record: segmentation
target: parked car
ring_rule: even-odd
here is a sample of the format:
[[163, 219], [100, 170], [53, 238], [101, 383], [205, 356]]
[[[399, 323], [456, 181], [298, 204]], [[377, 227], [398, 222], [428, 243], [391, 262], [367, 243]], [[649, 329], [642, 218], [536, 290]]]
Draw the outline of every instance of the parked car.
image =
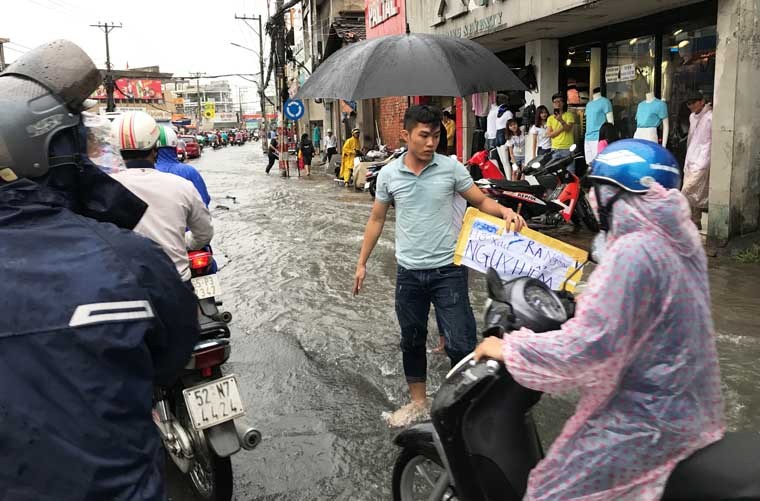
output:
[[199, 144], [195, 136], [191, 135], [182, 135], [178, 138], [186, 143], [186, 152], [188, 158], [199, 158], [201, 155], [201, 149]]

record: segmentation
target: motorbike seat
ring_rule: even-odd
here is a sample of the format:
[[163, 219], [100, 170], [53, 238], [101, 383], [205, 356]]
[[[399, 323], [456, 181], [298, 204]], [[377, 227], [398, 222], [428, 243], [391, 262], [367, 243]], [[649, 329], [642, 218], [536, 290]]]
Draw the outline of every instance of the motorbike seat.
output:
[[723, 439], [698, 451], [679, 463], [670, 476], [666, 485], [663, 500], [671, 501], [692, 499], [709, 500], [760, 500], [760, 433], [752, 432], [734, 432], [725, 434]]
[[[507, 180], [488, 180], [496, 187], [505, 190], [531, 194], [539, 197], [545, 193], [547, 189], [553, 188], [550, 186], [546, 186], [544, 180], [545, 179], [538, 179], [538, 184], [530, 182], [526, 180], [515, 181]], [[556, 182], [553, 176], [549, 176], [553, 182], [552, 184], [556, 185]]]

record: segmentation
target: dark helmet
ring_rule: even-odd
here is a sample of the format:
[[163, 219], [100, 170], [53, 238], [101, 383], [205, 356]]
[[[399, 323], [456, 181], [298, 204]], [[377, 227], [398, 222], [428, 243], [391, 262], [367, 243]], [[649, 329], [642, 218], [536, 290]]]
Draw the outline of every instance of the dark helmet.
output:
[[0, 167], [0, 178], [10, 182], [18, 178], [35, 178], [46, 175], [51, 167], [48, 152], [52, 138], [61, 131], [78, 126], [85, 101], [99, 85], [101, 80], [100, 73], [86, 53], [76, 45], [66, 40], [58, 40], [28, 51], [0, 74]]

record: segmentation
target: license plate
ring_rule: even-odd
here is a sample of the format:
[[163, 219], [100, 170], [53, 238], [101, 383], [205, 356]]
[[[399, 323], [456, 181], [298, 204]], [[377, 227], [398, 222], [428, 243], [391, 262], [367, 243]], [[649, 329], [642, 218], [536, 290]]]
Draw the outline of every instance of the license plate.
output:
[[193, 426], [197, 430], [202, 430], [244, 415], [245, 412], [234, 375], [230, 375], [214, 381], [183, 390], [183, 395]]
[[198, 299], [204, 299], [217, 296], [221, 294], [221, 289], [219, 279], [216, 274], [215, 274], [192, 278], [191, 281], [192, 284]]

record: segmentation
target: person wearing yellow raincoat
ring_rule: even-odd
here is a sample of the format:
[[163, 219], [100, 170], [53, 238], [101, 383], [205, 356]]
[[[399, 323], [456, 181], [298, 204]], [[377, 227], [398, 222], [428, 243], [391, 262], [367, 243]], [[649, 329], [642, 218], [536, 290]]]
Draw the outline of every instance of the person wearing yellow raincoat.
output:
[[354, 165], [354, 160], [358, 151], [361, 149], [361, 144], [359, 140], [360, 131], [357, 127], [352, 130], [352, 136], [345, 141], [342, 150], [342, 159], [340, 177], [344, 179], [346, 186], [349, 183]]

